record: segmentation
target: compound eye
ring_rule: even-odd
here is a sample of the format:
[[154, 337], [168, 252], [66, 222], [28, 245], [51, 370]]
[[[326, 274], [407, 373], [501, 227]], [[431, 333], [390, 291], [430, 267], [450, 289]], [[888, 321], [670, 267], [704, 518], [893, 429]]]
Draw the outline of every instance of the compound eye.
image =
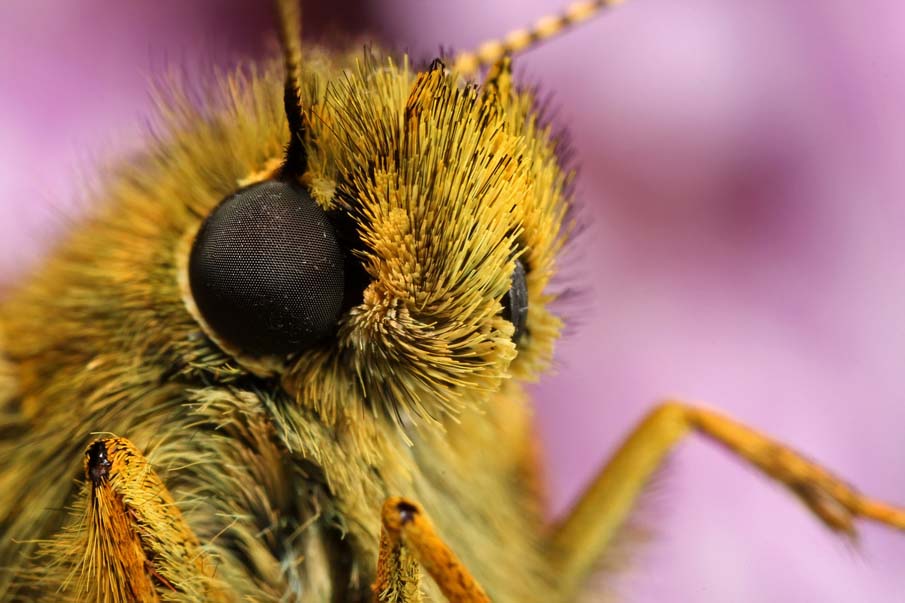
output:
[[517, 258], [511, 280], [511, 286], [509, 291], [502, 300], [504, 318], [513, 323], [514, 329], [512, 340], [517, 343], [525, 333], [526, 329], [528, 306], [528, 294], [524, 264]]
[[285, 355], [303, 350], [325, 337], [335, 329], [342, 304], [344, 291], [344, 258], [333, 227], [324, 212], [303, 188], [281, 181], [270, 180], [240, 190], [223, 200], [205, 220], [194, 241], [189, 262], [189, 279], [192, 296], [201, 316], [215, 335], [244, 354], [256, 357]]

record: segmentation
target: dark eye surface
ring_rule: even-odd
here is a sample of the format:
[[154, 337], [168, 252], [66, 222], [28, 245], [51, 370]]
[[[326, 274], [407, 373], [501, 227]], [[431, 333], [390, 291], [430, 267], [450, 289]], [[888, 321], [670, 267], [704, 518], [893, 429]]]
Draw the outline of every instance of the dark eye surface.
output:
[[325, 213], [303, 188], [284, 182], [270, 180], [245, 188], [226, 198], [205, 220], [194, 241], [189, 262], [189, 277], [192, 296], [204, 320], [217, 336], [243, 353], [258, 356], [284, 355], [302, 350], [326, 336], [335, 329], [344, 294], [344, 257], [333, 228]]
[[525, 332], [528, 308], [528, 296], [524, 264], [520, 260], [516, 260], [509, 291], [502, 300], [503, 310], [503, 317], [513, 323], [515, 329], [512, 339], [517, 344]]

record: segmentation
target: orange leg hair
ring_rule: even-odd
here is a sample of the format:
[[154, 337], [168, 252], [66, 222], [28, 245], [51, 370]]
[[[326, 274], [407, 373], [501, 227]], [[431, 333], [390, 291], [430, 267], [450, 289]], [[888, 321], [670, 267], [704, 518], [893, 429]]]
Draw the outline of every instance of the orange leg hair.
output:
[[165, 485], [139, 450], [128, 439], [108, 437], [93, 441], [85, 451], [84, 466], [86, 479], [80, 500], [76, 503], [73, 522], [53, 539], [42, 544], [42, 557], [46, 562], [34, 571], [31, 579], [39, 583], [56, 583], [58, 590], [80, 601], [103, 601], [109, 603], [156, 603], [166, 598], [163, 593], [179, 593], [184, 597], [201, 601], [223, 601], [222, 589], [215, 585], [215, 568], [188, 526]]

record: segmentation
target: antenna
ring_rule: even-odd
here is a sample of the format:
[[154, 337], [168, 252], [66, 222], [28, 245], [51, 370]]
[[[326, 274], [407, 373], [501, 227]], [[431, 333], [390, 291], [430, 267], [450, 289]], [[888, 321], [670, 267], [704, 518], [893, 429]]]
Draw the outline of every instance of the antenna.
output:
[[482, 67], [494, 64], [504, 56], [529, 49], [575, 25], [591, 18], [599, 13], [605, 8], [621, 4], [623, 0], [586, 0], [572, 3], [560, 14], [546, 16], [540, 19], [529, 29], [518, 29], [511, 32], [503, 38], [486, 41], [473, 50], [458, 53], [453, 60], [453, 70], [465, 76], [472, 75]]
[[301, 47], [301, 10], [298, 0], [276, 0], [277, 24], [280, 44], [283, 51], [286, 76], [284, 95], [284, 105], [290, 133], [290, 139], [286, 152], [285, 160], [281, 171], [285, 176], [300, 177], [306, 169], [306, 154], [304, 146], [305, 120], [300, 97], [302, 52]]

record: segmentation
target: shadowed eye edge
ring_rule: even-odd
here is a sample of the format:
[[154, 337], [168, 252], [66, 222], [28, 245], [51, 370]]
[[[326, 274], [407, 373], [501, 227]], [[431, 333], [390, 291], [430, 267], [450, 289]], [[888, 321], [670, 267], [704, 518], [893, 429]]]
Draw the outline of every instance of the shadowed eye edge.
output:
[[524, 264], [520, 259], [516, 259], [509, 290], [501, 301], [503, 308], [503, 318], [513, 323], [514, 329], [512, 341], [517, 344], [527, 331], [528, 296], [526, 278], [526, 272]]

